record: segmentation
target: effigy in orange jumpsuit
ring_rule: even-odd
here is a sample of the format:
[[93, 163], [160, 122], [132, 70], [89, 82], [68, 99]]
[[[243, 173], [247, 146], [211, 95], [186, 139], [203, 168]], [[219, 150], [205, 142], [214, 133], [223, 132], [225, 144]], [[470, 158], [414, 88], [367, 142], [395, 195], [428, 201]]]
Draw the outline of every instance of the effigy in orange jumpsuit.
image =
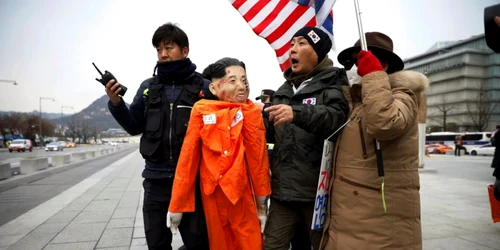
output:
[[169, 212], [175, 213], [195, 211], [195, 185], [197, 174], [200, 175], [203, 205], [206, 217], [210, 246], [212, 250], [249, 250], [262, 249], [262, 236], [256, 206], [255, 196], [262, 197], [270, 194], [269, 162], [266, 147], [265, 130], [260, 109], [249, 100], [243, 104], [209, 100], [200, 100], [194, 105], [176, 170]]

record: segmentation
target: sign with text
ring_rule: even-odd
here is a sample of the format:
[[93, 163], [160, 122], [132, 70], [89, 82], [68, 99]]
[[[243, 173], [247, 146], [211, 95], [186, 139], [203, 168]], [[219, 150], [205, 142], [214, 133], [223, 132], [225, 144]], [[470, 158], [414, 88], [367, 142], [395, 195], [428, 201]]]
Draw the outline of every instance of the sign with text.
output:
[[326, 220], [327, 213], [326, 209], [327, 209], [329, 194], [329, 185], [332, 174], [332, 165], [334, 144], [326, 139], [324, 142], [322, 158], [321, 163], [320, 173], [319, 177], [315, 203], [313, 218], [312, 222], [311, 229], [315, 230], [323, 228]]

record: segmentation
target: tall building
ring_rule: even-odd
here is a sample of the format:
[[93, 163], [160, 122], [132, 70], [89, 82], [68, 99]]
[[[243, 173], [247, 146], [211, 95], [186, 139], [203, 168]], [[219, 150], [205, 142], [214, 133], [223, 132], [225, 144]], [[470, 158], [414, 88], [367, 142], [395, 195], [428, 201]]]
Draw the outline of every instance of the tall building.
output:
[[492, 131], [500, 122], [500, 54], [495, 54], [486, 44], [485, 35], [481, 34], [464, 40], [454, 41], [438, 42], [425, 53], [404, 60], [405, 69], [418, 71], [426, 75], [430, 81], [427, 103], [427, 132], [444, 131]]

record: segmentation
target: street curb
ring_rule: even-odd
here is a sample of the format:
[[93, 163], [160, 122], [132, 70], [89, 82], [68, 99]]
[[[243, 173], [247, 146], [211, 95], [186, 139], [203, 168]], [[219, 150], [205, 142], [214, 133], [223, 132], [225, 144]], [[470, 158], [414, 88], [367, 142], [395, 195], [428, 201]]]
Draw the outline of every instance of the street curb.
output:
[[126, 148], [112, 154], [102, 155], [72, 163], [55, 167], [50, 167], [46, 169], [40, 171], [25, 175], [17, 175], [11, 178], [1, 181], [0, 182], [0, 193], [16, 187], [39, 180], [58, 173], [63, 172], [100, 159], [104, 157], [113, 155], [118, 154], [122, 154], [126, 155], [138, 149], [135, 147], [129, 147], [131, 148]]
[[420, 173], [436, 173], [438, 172], [437, 169], [431, 168], [419, 168], [418, 171]]

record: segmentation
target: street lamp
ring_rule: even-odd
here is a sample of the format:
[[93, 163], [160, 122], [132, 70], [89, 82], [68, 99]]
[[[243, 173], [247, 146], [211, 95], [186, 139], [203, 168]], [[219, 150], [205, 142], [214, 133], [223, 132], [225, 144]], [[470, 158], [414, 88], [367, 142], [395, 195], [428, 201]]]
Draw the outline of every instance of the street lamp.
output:
[[18, 85], [18, 83], [16, 81], [12, 80], [6, 80], [0, 79], [0, 82], [9, 82], [14, 84], [12, 85]]
[[42, 100], [53, 100], [51, 101], [55, 102], [55, 100], [54, 98], [44, 97], [39, 97], [39, 101], [40, 115], [39, 113], [40, 119], [39, 123], [40, 139], [40, 145], [41, 149], [43, 147], [42, 130], [42, 105], [41, 107]]

